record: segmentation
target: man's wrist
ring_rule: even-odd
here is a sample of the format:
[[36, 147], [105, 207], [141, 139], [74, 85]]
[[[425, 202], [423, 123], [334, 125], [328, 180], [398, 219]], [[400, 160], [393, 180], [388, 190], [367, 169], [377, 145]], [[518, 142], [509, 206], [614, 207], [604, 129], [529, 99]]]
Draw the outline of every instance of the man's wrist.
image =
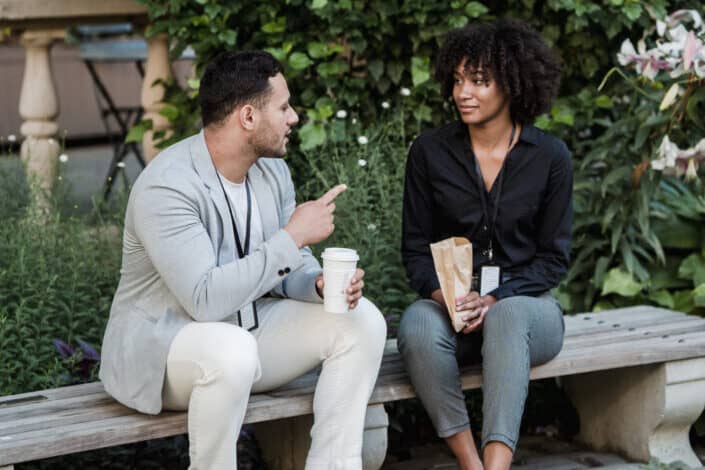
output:
[[306, 245], [305, 244], [303, 240], [303, 237], [296, 232], [296, 231], [285, 225], [284, 229], [290, 236], [299, 249]]

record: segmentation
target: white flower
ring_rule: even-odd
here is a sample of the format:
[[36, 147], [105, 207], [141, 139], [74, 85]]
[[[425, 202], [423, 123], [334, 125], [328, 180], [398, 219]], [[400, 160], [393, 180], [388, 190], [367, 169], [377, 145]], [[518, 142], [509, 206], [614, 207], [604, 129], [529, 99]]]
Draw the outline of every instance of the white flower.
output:
[[676, 83], [674, 83], [665, 94], [661, 102], [659, 107], [659, 111], [663, 111], [670, 107], [676, 100], [681, 93], [680, 86]]
[[695, 160], [696, 159], [690, 159], [688, 162], [687, 169], [685, 175], [685, 179], [688, 181], [692, 181], [696, 179], [697, 179], [697, 166]]
[[365, 167], [367, 165], [367, 161], [363, 159], [359, 159], [358, 161], [358, 165], [361, 167]]
[[676, 167], [676, 161], [680, 150], [677, 145], [670, 141], [670, 140], [666, 134], [663, 139], [657, 153], [659, 159], [651, 160], [651, 168], [658, 171], [671, 170]]
[[635, 61], [636, 51], [632, 43], [629, 39], [625, 39], [620, 47], [620, 51], [617, 55], [618, 61], [620, 65], [625, 66]]
[[357, 142], [361, 145], [365, 145], [369, 142], [367, 137], [363, 135], [357, 138]]
[[367, 229], [371, 231], [375, 231], [377, 228], [377, 226], [373, 223], [371, 223], [367, 225]]
[[16, 142], [17, 139], [15, 135], [13, 134], [9, 134], [7, 138], [8, 142]]
[[355, 124], [357, 123], [357, 119], [356, 118], [352, 118], [351, 122], [353, 123], [351, 124]]
[[340, 119], [345, 119], [347, 116], [347, 111], [343, 109], [339, 110], [338, 110], [336, 114], [336, 117]]
[[389, 102], [385, 101], [384, 100], [381, 104], [381, 107], [384, 109], [389, 109], [390, 107], [390, 106]]
[[68, 162], [69, 158], [67, 154], [60, 154], [58, 158], [61, 163], [65, 163]]
[[400, 94], [405, 97], [410, 96], [411, 92], [411, 91], [409, 88], [403, 87], [400, 90]]
[[115, 165], [119, 168], [125, 168], [126, 166], [126, 165], [123, 161], [119, 162]]

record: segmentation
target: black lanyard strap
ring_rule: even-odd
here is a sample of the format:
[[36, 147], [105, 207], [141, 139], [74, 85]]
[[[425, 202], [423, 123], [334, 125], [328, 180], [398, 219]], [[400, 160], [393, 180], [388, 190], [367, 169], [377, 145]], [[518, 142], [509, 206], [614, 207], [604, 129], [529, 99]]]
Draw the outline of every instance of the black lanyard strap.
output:
[[251, 205], [252, 207], [251, 198], [251, 194], [247, 176], [245, 179], [245, 186], [247, 198], [247, 205], [244, 250], [241, 243], [229, 198], [223, 185], [220, 175], [217, 176], [227, 204], [235, 238], [237, 251], [240, 258], [244, 258], [249, 252], [251, 227]]
[[[505, 164], [513, 143], [516, 131], [516, 125], [513, 121], [512, 128], [507, 150], [497, 177], [498, 178], [492, 217], [491, 220], [489, 217], [486, 196], [486, 191], [484, 181], [478, 159], [473, 150], [476, 171], [478, 178], [478, 185], [485, 224], [489, 230], [488, 255], [491, 262], [493, 259], [493, 241], [499, 205], [502, 189], [505, 171]], [[472, 147], [472, 141], [470, 140], [471, 149]]]
[[[252, 208], [251, 192], [249, 185], [249, 179], [245, 176], [245, 187], [247, 198], [247, 206], [245, 230], [245, 237], [244, 250], [241, 243], [229, 197], [224, 187], [221, 177], [214, 165], [214, 168], [224, 196], [226, 200], [231, 221], [236, 245], [237, 253], [239, 258], [243, 258], [249, 253], [251, 228]], [[259, 324], [257, 307], [256, 302], [252, 302], [252, 309], [254, 324], [248, 331], [251, 331], [258, 328]], [[242, 315], [242, 311], [238, 311], [237, 314], [239, 326], [243, 327]]]

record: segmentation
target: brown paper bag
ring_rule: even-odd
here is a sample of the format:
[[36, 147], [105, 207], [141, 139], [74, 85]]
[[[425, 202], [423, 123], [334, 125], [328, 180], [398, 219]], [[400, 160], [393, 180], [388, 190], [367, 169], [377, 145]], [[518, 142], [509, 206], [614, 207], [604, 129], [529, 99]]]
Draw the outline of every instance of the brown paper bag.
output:
[[451, 321], [456, 332], [462, 330], [465, 324], [456, 312], [455, 303], [455, 298], [465, 295], [470, 292], [472, 281], [472, 268], [473, 264], [472, 245], [468, 239], [461, 237], [453, 237], [430, 245], [435, 268]]

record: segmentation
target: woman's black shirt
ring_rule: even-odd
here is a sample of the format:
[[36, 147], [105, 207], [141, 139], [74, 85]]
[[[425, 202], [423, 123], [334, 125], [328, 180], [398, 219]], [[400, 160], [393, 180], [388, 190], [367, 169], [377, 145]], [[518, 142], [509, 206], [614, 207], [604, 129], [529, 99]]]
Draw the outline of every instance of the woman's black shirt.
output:
[[[504, 175], [493, 239], [494, 262], [509, 279], [489, 294], [499, 299], [516, 295], [538, 295], [556, 286], [568, 269], [572, 216], [572, 168], [569, 151], [562, 141], [532, 126], [524, 126], [517, 143], [508, 154], [502, 171]], [[410, 149], [406, 169], [403, 211], [402, 257], [412, 288], [426, 298], [439, 286], [428, 244], [454, 236], [464, 236], [473, 243], [473, 273], [488, 261], [486, 251], [490, 235], [488, 225], [484, 219], [480, 190], [485, 191], [484, 184], [477, 174], [466, 125], [460, 120], [422, 135], [415, 140]], [[485, 193], [488, 214], [493, 215], [499, 175], [489, 193]]]

